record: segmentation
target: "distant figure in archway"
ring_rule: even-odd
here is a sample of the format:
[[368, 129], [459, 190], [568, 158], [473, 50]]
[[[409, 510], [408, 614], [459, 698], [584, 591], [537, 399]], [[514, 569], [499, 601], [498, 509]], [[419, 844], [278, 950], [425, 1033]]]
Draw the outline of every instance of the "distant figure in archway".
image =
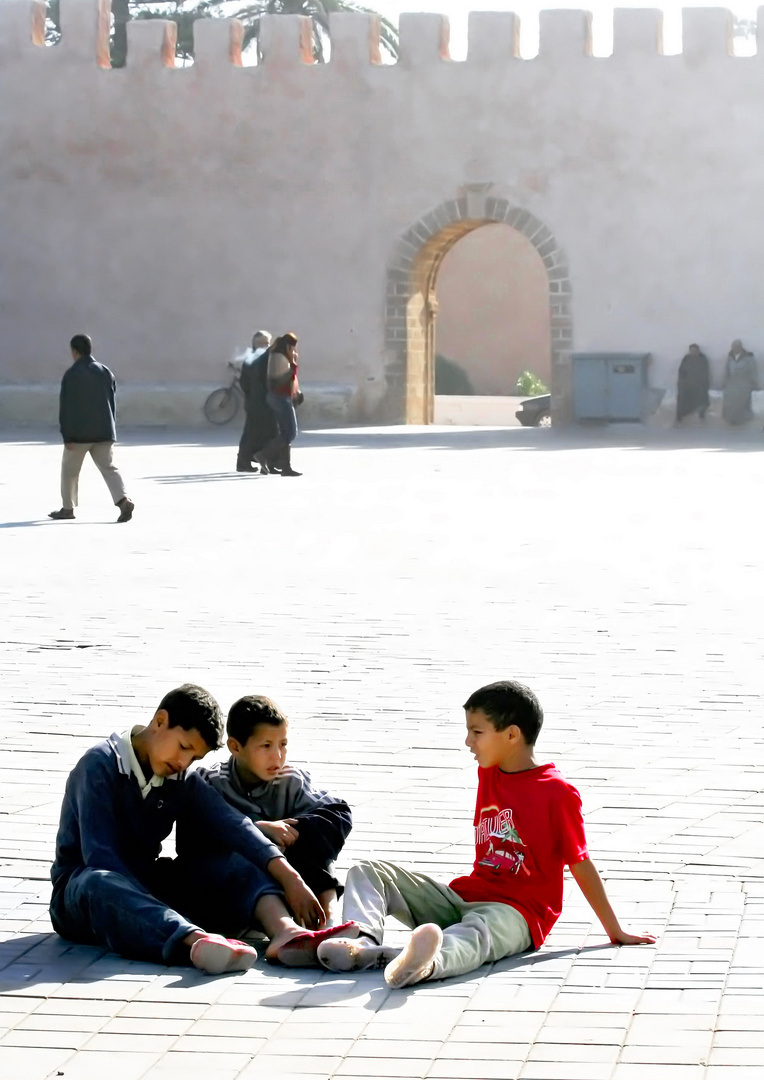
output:
[[752, 420], [751, 396], [753, 391], [759, 388], [755, 358], [753, 354], [745, 349], [740, 340], [736, 339], [732, 343], [726, 362], [723, 389], [723, 419], [731, 425], [739, 425]]
[[679, 424], [684, 417], [697, 413], [704, 419], [709, 406], [710, 372], [708, 359], [697, 344], [691, 344], [686, 355], [682, 359], [678, 370], [676, 419]]

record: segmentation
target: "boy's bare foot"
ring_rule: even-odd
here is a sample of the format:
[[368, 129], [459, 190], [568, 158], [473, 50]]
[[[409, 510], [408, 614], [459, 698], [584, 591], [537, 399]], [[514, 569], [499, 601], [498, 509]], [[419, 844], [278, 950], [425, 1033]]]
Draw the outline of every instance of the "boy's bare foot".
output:
[[316, 931], [289, 928], [278, 934], [271, 940], [265, 954], [267, 960], [293, 967], [318, 967], [317, 951], [320, 944], [330, 938], [336, 936], [355, 937], [358, 933], [358, 926], [353, 922], [347, 922], [335, 927], [329, 927]]
[[435, 924], [423, 924], [413, 931], [405, 948], [385, 969], [384, 976], [386, 983], [393, 988], [402, 988], [428, 979], [432, 974], [435, 960], [442, 946], [443, 934], [440, 928]]
[[329, 939], [319, 945], [317, 954], [320, 965], [332, 972], [341, 972], [379, 969], [384, 968], [397, 956], [400, 949], [378, 945], [368, 937], [362, 936], [355, 940], [350, 940], [346, 937]]
[[257, 960], [257, 953], [255, 949], [243, 942], [213, 934], [204, 934], [196, 938], [191, 947], [190, 955], [192, 964], [197, 968], [211, 975], [216, 975], [227, 972], [248, 970]]

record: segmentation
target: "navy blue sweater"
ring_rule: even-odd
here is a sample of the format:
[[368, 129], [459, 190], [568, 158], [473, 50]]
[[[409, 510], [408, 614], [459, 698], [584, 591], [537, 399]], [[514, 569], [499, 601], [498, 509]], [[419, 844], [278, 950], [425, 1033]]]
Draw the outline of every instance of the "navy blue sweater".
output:
[[86, 443], [116, 440], [115, 392], [116, 384], [113, 374], [106, 366], [99, 363], [91, 356], [78, 358], [65, 373], [61, 384], [59, 408], [59, 424], [64, 443]]
[[73, 873], [85, 867], [114, 871], [145, 886], [148, 872], [160, 853], [161, 845], [177, 822], [187, 836], [194, 836], [199, 850], [223, 846], [263, 869], [283, 853], [260, 832], [250, 819], [231, 806], [194, 772], [180, 775], [152, 788], [146, 798], [142, 797], [138, 782], [121, 754], [118, 736], [114, 735], [86, 752], [69, 776], [63, 801], [52, 873], [53, 891], [52, 908], [62, 899], [66, 883]]

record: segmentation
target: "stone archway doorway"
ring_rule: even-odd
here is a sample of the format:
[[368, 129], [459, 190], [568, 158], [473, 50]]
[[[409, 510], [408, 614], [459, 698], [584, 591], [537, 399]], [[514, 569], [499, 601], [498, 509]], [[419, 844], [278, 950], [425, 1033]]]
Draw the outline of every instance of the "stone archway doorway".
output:
[[572, 346], [571, 290], [566, 259], [550, 229], [531, 213], [491, 194], [492, 184], [472, 184], [461, 189], [457, 198], [442, 204], [421, 218], [402, 236], [388, 270], [385, 328], [385, 348], [387, 391], [386, 411], [390, 419], [413, 424], [427, 424], [433, 421], [434, 385], [435, 323], [437, 315], [436, 281], [439, 268], [447, 252], [465, 235], [488, 223], [504, 223], [522, 233], [536, 249], [544, 264], [547, 274], [552, 345], [551, 382], [553, 422], [564, 423], [570, 419], [570, 353]]

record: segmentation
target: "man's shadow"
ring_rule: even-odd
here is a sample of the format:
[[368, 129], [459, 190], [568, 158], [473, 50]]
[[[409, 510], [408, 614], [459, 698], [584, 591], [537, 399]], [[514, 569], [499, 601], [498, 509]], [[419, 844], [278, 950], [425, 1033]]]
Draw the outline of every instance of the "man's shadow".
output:
[[0, 529], [34, 527], [53, 523], [42, 520], [13, 521], [0, 523]]

